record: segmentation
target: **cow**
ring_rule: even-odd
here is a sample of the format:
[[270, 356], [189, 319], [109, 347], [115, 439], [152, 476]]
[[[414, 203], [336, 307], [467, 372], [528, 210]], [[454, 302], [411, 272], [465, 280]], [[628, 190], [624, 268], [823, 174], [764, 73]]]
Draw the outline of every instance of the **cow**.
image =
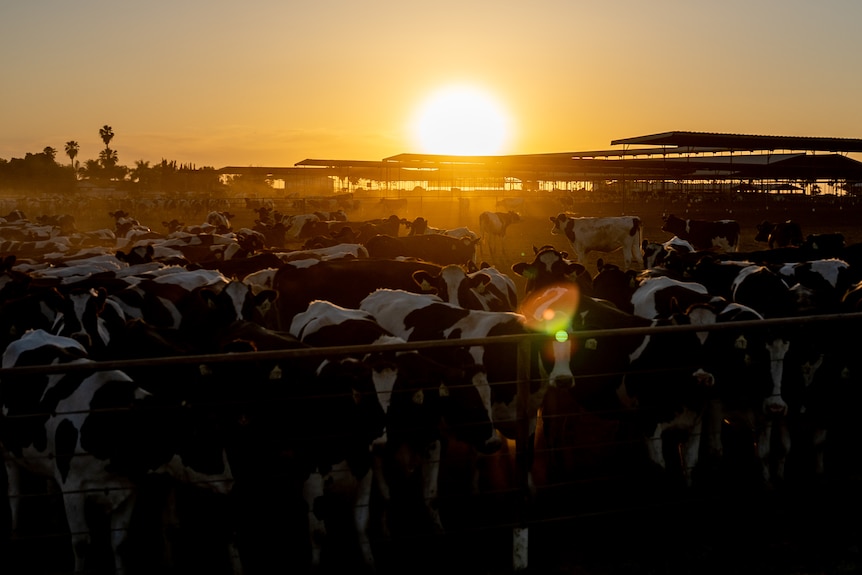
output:
[[837, 232], [808, 234], [802, 246], [804, 248], [813, 250], [820, 254], [822, 258], [840, 257], [842, 251], [846, 245], [846, 239], [843, 233]]
[[692, 281], [705, 286], [709, 293], [718, 297], [753, 308], [767, 318], [784, 317], [792, 314], [795, 308], [792, 294], [786, 282], [770, 267], [743, 261], [723, 261], [707, 253], [689, 268], [688, 278]]
[[368, 252], [368, 256], [373, 258], [392, 259], [403, 257], [413, 258], [442, 265], [454, 264], [463, 265], [474, 262], [477, 242], [469, 238], [460, 239], [438, 234], [396, 237], [385, 235], [376, 235], [363, 243]]
[[667, 214], [662, 216], [663, 224], [661, 229], [691, 243], [697, 251], [708, 250], [723, 252], [735, 252], [739, 250], [740, 226], [739, 221], [731, 220], [721, 220], [713, 221], [693, 219], [682, 219], [672, 214]]
[[574, 251], [577, 261], [584, 263], [588, 254], [593, 251], [607, 253], [622, 250], [625, 269], [630, 268], [634, 262], [639, 262], [641, 258], [640, 248], [642, 240], [642, 227], [640, 218], [635, 216], [603, 217], [577, 217], [565, 212], [549, 218], [553, 225], [551, 234], [565, 236]]
[[[53, 480], [60, 488], [72, 542], [76, 572], [86, 572], [93, 545], [89, 518], [91, 509], [104, 509], [110, 517], [112, 547], [116, 572], [131, 572], [121, 548], [127, 539], [136, 495], [141, 479], [151, 474], [166, 474], [178, 481], [223, 494], [230, 492], [233, 478], [224, 448], [226, 440], [217, 427], [201, 427], [191, 423], [208, 420], [181, 408], [181, 403], [209, 411], [200, 400], [195, 384], [177, 382], [170, 396], [151, 392], [143, 388], [121, 370], [79, 370], [73, 373], [33, 375], [4, 375], [2, 403], [3, 425], [0, 429], [0, 442], [7, 469], [13, 531], [19, 525], [21, 473], [25, 471]], [[74, 340], [34, 329], [10, 344], [2, 355], [3, 368], [63, 363], [72, 368], [91, 363], [84, 347]]]
[[642, 240], [641, 249], [643, 256], [643, 267], [645, 270], [657, 267], [661, 267], [675, 273], [684, 273], [683, 265], [684, 255], [695, 252], [694, 246], [689, 242], [675, 236], [663, 243], [650, 242], [647, 240]]
[[604, 262], [604, 258], [598, 258], [597, 263], [597, 273], [592, 279], [592, 297], [608, 301], [620, 309], [629, 313], [633, 313], [632, 294], [639, 284], [641, 279], [641, 272], [629, 269], [623, 270], [617, 265]]
[[[712, 406], [707, 436], [710, 440], [710, 449], [722, 456], [721, 421], [732, 428], [742, 429], [751, 434], [756, 448], [756, 458], [763, 483], [770, 486], [784, 478], [785, 464], [791, 445], [788, 423], [790, 393], [785, 384], [785, 361], [796, 337], [794, 329], [780, 326], [759, 328], [755, 326], [724, 329], [708, 333], [705, 338], [706, 355], [709, 359], [709, 369], [715, 378], [712, 393]], [[748, 325], [764, 316], [748, 306], [733, 303], [716, 305], [710, 303], [693, 307], [689, 314], [697, 325], [730, 324], [743, 321]]]
[[215, 227], [215, 233], [220, 234], [225, 234], [232, 231], [232, 226], [230, 220], [236, 217], [235, 215], [226, 211], [212, 211], [207, 214], [206, 223]]
[[442, 268], [438, 275], [419, 270], [412, 275], [424, 293], [433, 293], [448, 302], [464, 308], [491, 311], [517, 311], [517, 290], [513, 280], [507, 275], [492, 267], [484, 267], [468, 273], [464, 266], [451, 264]]
[[381, 198], [378, 203], [378, 207], [382, 209], [387, 212], [391, 211], [395, 211], [404, 210], [408, 207], [408, 198]]
[[[452, 438], [458, 438], [483, 454], [495, 453], [500, 447], [501, 441], [494, 431], [487, 408], [482, 399], [483, 387], [487, 382], [481, 369], [465, 370], [442, 365], [414, 351], [398, 353], [373, 353], [351, 358], [367, 364], [380, 402], [386, 416], [386, 429], [370, 448], [376, 458], [375, 469], [377, 487], [384, 501], [384, 530], [388, 524], [388, 508], [391, 504], [390, 482], [399, 478], [392, 476], [394, 463], [399, 475], [413, 475], [410, 470], [397, 462], [411, 459], [404, 454], [409, 452], [421, 463], [424, 507], [434, 529], [440, 533], [444, 532], [437, 501], [443, 434], [444, 426]], [[306, 311], [295, 316], [289, 331], [305, 343], [315, 346], [385, 345], [405, 342], [402, 338], [394, 336], [384, 328], [366, 311], [344, 308], [319, 300], [311, 303]]]
[[790, 263], [772, 267], [790, 288], [791, 292], [796, 296], [796, 314], [811, 314], [815, 313], [824, 314], [836, 313], [840, 311], [841, 299], [854, 282], [858, 280], [858, 271], [854, 269], [845, 261], [837, 258], [830, 258]]
[[305, 248], [300, 250], [293, 250], [280, 253], [280, 258], [285, 262], [295, 261], [307, 259], [318, 259], [323, 260], [345, 258], [366, 258], [370, 257], [368, 250], [364, 245], [357, 243], [339, 243], [328, 247]]
[[511, 198], [504, 198], [497, 200], [496, 205], [498, 209], [513, 210], [511, 211], [522, 210], [524, 207], [527, 199], [523, 197], [513, 197]]
[[313, 300], [322, 299], [349, 309], [356, 309], [363, 298], [382, 287], [418, 292], [422, 290], [414, 280], [413, 273], [421, 269], [438, 275], [442, 266], [428, 262], [366, 258], [362, 259], [316, 260], [305, 260], [289, 263], [279, 267], [273, 279], [273, 286], [278, 295], [275, 304], [277, 318], [276, 329], [287, 330], [294, 316], [306, 309]]
[[778, 247], [801, 246], [804, 242], [804, 237], [799, 223], [791, 220], [775, 223], [763, 219], [756, 227], [757, 232], [754, 239], [758, 242], [767, 243], [770, 249]]
[[687, 282], [664, 276], [643, 278], [631, 294], [632, 313], [637, 316], [648, 319], [668, 318], [676, 311], [698, 303], [703, 303], [715, 300], [716, 296], [710, 294], [705, 286], [696, 282]]
[[505, 247], [504, 240], [509, 226], [521, 222], [522, 220], [519, 214], [513, 211], [503, 212], [497, 212], [485, 211], [479, 214], [479, 234], [481, 238], [479, 245], [479, 252], [494, 258], [498, 246], [502, 254], [505, 253]]
[[477, 241], [481, 238], [477, 233], [464, 226], [450, 229], [443, 229], [429, 226], [427, 220], [423, 217], [419, 216], [407, 224], [409, 231], [408, 235], [440, 234], [458, 238], [468, 237]]

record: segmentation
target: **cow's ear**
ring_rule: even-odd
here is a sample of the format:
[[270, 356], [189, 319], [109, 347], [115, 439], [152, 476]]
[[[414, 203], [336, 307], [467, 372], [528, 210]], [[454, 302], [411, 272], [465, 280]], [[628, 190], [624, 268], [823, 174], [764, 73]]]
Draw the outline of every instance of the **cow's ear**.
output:
[[107, 293], [106, 289], [103, 286], [98, 288], [91, 288], [90, 294], [93, 299], [97, 314], [101, 314], [104, 309], [105, 303], [106, 303]]
[[433, 278], [430, 273], [424, 270], [418, 270], [413, 273], [413, 279], [424, 293], [437, 293], [437, 289], [433, 286], [432, 282]]
[[199, 292], [200, 296], [203, 301], [208, 307], [213, 308], [216, 306], [217, 294], [214, 290], [208, 287], [203, 287]]
[[491, 278], [488, 274], [482, 273], [477, 273], [470, 277], [471, 288], [476, 289], [479, 293], [483, 293], [487, 285], [491, 283]]
[[572, 262], [566, 266], [566, 275], [575, 278], [580, 276], [586, 271], [586, 267], [578, 263]]
[[530, 267], [530, 264], [523, 262], [519, 262], [514, 264], [513, 264], [511, 268], [514, 273], [520, 276], [524, 277]]
[[254, 299], [255, 305], [259, 307], [267, 302], [271, 303], [275, 302], [278, 298], [278, 293], [276, 290], [268, 289], [264, 289], [254, 295]]

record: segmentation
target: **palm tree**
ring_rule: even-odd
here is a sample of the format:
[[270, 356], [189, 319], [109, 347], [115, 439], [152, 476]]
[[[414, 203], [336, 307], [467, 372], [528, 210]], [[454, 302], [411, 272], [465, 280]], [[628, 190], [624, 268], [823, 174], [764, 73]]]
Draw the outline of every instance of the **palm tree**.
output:
[[57, 150], [52, 147], [48, 146], [43, 149], [43, 154], [48, 157], [52, 161], [54, 161], [56, 156]]
[[108, 149], [110, 142], [114, 136], [114, 134], [111, 126], [105, 125], [99, 130], [101, 139], [102, 139], [107, 149]]
[[74, 170], [75, 164], [75, 158], [78, 154], [79, 150], [79, 145], [77, 141], [68, 141], [65, 145], [65, 152], [68, 157], [70, 157], [70, 162]]
[[118, 156], [116, 151], [107, 147], [99, 153], [99, 158], [104, 168], [108, 169], [112, 168], [116, 165], [118, 160]]
[[149, 161], [141, 160], [137, 160], [135, 163], [135, 168], [132, 169], [129, 174], [132, 181], [137, 182], [142, 185], [142, 187], [146, 188], [148, 183], [151, 178], [151, 170]]

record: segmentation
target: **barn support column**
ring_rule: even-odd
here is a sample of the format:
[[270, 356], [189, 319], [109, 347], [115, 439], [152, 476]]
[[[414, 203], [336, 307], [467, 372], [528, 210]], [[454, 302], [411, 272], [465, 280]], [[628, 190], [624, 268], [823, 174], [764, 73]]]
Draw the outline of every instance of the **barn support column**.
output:
[[531, 497], [528, 484], [529, 462], [527, 456], [528, 444], [530, 440], [529, 427], [530, 360], [531, 356], [532, 338], [524, 338], [519, 343], [517, 360], [517, 403], [518, 407], [517, 418], [516, 459], [516, 478], [519, 494], [518, 525], [513, 528], [513, 549], [512, 566], [515, 573], [525, 572], [528, 568], [529, 533], [528, 522], [529, 508]]

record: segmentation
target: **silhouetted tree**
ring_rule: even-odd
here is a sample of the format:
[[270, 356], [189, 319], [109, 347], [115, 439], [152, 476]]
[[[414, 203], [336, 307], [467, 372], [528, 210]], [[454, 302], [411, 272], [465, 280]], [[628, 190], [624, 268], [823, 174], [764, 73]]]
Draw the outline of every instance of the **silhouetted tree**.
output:
[[103, 141], [107, 149], [109, 149], [109, 145], [114, 136], [114, 133], [111, 126], [105, 125], [99, 130], [100, 137]]
[[13, 158], [8, 162], [0, 162], [0, 187], [23, 192], [31, 191], [56, 193], [73, 189], [74, 185], [74, 179], [68, 169], [56, 163], [54, 157], [56, 150], [47, 146], [41, 153], [27, 153], [24, 158]]
[[65, 147], [65, 151], [66, 155], [70, 158], [71, 165], [74, 170], [75, 166], [75, 158], [79, 152], [79, 146], [78, 142], [73, 140], [66, 142]]
[[139, 160], [135, 162], [135, 167], [129, 171], [129, 177], [131, 181], [137, 183], [142, 190], [148, 191], [152, 189], [155, 178], [149, 161]]
[[105, 169], [109, 169], [117, 165], [118, 159], [117, 151], [107, 148], [99, 153], [99, 159], [102, 165]]

